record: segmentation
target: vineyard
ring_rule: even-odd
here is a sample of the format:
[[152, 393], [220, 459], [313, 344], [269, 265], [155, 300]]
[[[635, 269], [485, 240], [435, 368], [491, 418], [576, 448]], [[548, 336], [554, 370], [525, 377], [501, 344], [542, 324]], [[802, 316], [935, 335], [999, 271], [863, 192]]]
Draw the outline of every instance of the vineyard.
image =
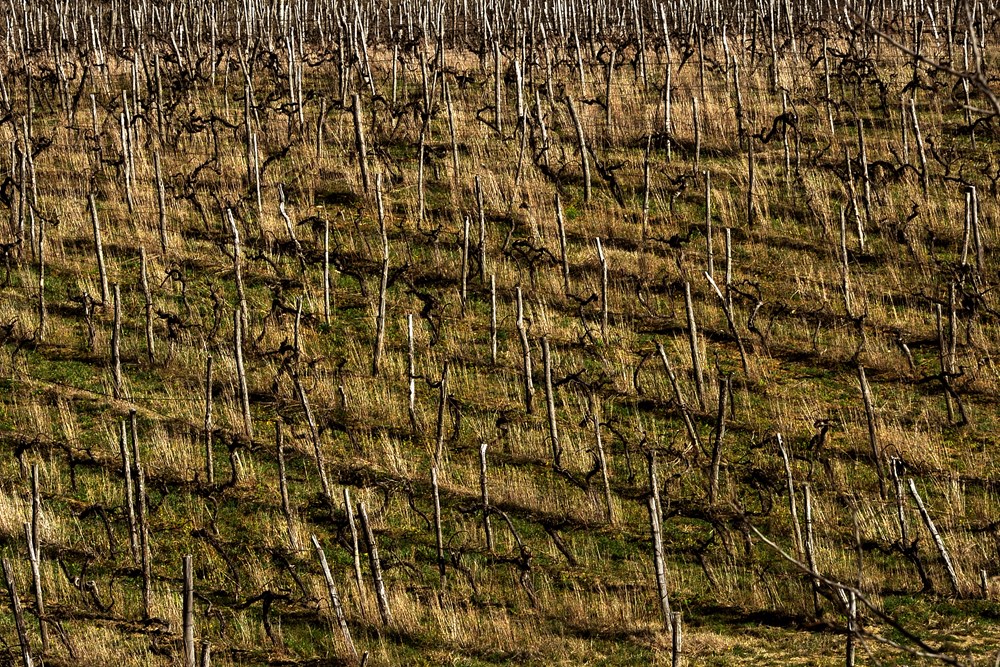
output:
[[9, 2], [0, 32], [0, 545], [6, 593], [0, 603], [0, 665], [843, 665], [993, 665], [1000, 657], [1000, 400], [998, 271], [1000, 160], [1000, 8], [991, 0], [767, 3], [621, 0], [268, 1]]

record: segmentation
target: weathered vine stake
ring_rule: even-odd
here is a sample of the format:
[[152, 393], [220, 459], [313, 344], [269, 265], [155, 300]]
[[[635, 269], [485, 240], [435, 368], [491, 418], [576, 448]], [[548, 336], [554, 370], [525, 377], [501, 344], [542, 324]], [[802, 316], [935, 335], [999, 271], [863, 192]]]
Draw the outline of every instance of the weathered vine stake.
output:
[[576, 131], [578, 146], [581, 158], [581, 165], [584, 182], [584, 203], [589, 205], [592, 195], [591, 175], [585, 135], [581, 119], [574, 101], [571, 96], [566, 96], [566, 102], [570, 115]]
[[355, 144], [364, 193], [367, 197], [370, 191], [370, 180], [367, 162], [367, 150], [362, 119], [362, 110], [359, 95], [354, 93], [352, 99], [352, 109], [355, 133]]
[[490, 508], [488, 491], [487, 472], [487, 450], [488, 446], [486, 442], [480, 444], [480, 483], [482, 518], [487, 550], [491, 552], [494, 550], [494, 543], [490, 520]]
[[234, 315], [234, 348], [238, 383], [245, 435], [253, 441], [254, 433], [250, 408], [248, 384], [244, 365], [243, 348], [243, 321], [240, 310], [235, 310]]
[[601, 301], [601, 331], [602, 339], [606, 342], [608, 339], [608, 324], [609, 320], [608, 309], [608, 264], [601, 240], [600, 238], [595, 238], [598, 257], [601, 267], [600, 299]]
[[21, 602], [15, 586], [15, 580], [11, 564], [7, 558], [3, 558], [2, 565], [7, 589], [15, 622], [21, 653], [23, 667], [33, 667], [34, 664], [31, 656], [29, 643], [26, 628], [24, 621]]
[[685, 302], [688, 324], [689, 344], [694, 375], [696, 392], [700, 408], [704, 412], [707, 408], [703, 372], [699, 347], [698, 336], [691, 293], [690, 283], [685, 281]]
[[434, 508], [433, 512], [437, 555], [437, 560], [439, 571], [441, 587], [444, 588], [446, 581], [446, 566], [443, 536], [440, 494], [438, 474], [438, 470], [436, 466], [431, 466], [431, 476], [433, 503]]
[[392, 624], [392, 618], [382, 573], [382, 569], [374, 534], [371, 528], [365, 504], [359, 503], [358, 512], [365, 541], [369, 556], [369, 562], [379, 611], [383, 625], [388, 626]]
[[135, 497], [134, 492], [131, 457], [129, 452], [126, 421], [122, 420], [120, 429], [119, 448], [122, 461], [122, 471], [124, 479], [124, 490], [126, 509], [127, 526], [129, 533], [129, 540], [133, 561], [138, 562], [139, 556], [139, 546], [136, 513], [134, 502]]
[[526, 414], [533, 414], [533, 398], [534, 390], [532, 372], [532, 362], [530, 352], [530, 346], [527, 331], [527, 325], [525, 321], [523, 301], [521, 286], [516, 286], [516, 324], [522, 348], [523, 390]]
[[957, 574], [951, 560], [949, 553], [939, 532], [936, 527], [930, 514], [927, 510], [912, 478], [907, 479], [910, 493], [917, 505], [918, 510], [926, 526], [932, 537], [948, 575], [953, 594], [958, 595], [960, 594], [959, 584]]
[[552, 363], [548, 336], [543, 336], [542, 345], [546, 401], [553, 469], [557, 470], [561, 469], [561, 455], [562, 451], [559, 440], [554, 391], [552, 376]]
[[194, 598], [193, 557], [186, 554], [183, 558], [182, 623], [182, 630], [185, 667], [196, 667], [196, 657], [194, 635]]
[[144, 245], [140, 247], [140, 281], [144, 299], [145, 307], [145, 331], [148, 361], [152, 365], [155, 361], [155, 341], [153, 329], [153, 322], [154, 306], [148, 280], [147, 265], [147, 257]]
[[343, 496], [345, 507], [345, 511], [351, 535], [352, 556], [358, 605], [363, 617], [367, 617], [367, 606], [365, 602], [365, 598], [358, 533], [357, 530], [354, 511], [349, 488], [345, 486], [343, 489]]
[[46, 616], [42, 588], [37, 544], [32, 536], [32, 528], [29, 522], [24, 522], [23, 527], [27, 544], [28, 557], [32, 573], [32, 583], [35, 600], [35, 613], [37, 617], [39, 626], [39, 636], [42, 643], [42, 652], [47, 654], [49, 645], [48, 632], [45, 616]]
[[121, 337], [121, 305], [120, 288], [117, 282], [113, 288], [113, 326], [111, 344], [111, 354], [112, 388], [114, 398], [119, 400], [124, 398], [124, 390], [121, 363], [120, 349]]
[[387, 292], [389, 276], [389, 263], [390, 259], [385, 210], [383, 202], [382, 181], [382, 173], [376, 175], [376, 197], [382, 252], [382, 262], [378, 303], [376, 313], [376, 332], [374, 344], [372, 366], [371, 372], [373, 377], [377, 377], [379, 373], [380, 361], [383, 353], [386, 322]]
[[656, 578], [660, 610], [662, 614], [664, 630], [671, 633], [673, 621], [667, 590], [665, 570], [665, 563], [662, 540], [662, 518], [660, 512], [659, 485], [656, 472], [656, 461], [655, 452], [650, 451], [647, 456], [650, 490], [647, 504], [649, 513], [653, 551], [654, 570]]
[[206, 482], [210, 485], [215, 485], [213, 445], [213, 382], [212, 378], [213, 366], [213, 358], [210, 353], [206, 359], [205, 382], [205, 406], [204, 429], [204, 447]]
[[312, 534], [311, 540], [317, 553], [326, 583], [331, 605], [335, 613], [336, 619], [346, 646], [355, 660], [360, 659], [351, 636], [342, 605], [325, 553], [315, 534]]

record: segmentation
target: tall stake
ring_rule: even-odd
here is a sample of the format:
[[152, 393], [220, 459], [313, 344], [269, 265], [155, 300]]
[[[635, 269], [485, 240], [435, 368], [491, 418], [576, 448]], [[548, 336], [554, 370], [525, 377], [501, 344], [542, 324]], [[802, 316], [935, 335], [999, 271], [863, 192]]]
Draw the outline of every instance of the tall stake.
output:
[[516, 324], [522, 348], [523, 368], [523, 389], [526, 413], [533, 414], [533, 396], [534, 390], [532, 374], [532, 363], [530, 353], [530, 347], [524, 315], [523, 299], [520, 285], [516, 287]]
[[359, 503], [358, 508], [360, 520], [369, 556], [369, 560], [379, 611], [383, 625], [390, 626], [392, 619], [386, 590], [382, 574], [382, 570], [375, 538], [371, 528], [366, 508], [364, 503]]
[[33, 661], [30, 652], [30, 648], [23, 616], [21, 601], [15, 587], [15, 581], [11, 564], [7, 558], [3, 558], [2, 565], [7, 589], [13, 613], [20, 646], [23, 667], [33, 667]]
[[601, 267], [601, 283], [600, 287], [601, 305], [601, 331], [602, 337], [607, 343], [608, 335], [608, 323], [609, 319], [608, 312], [608, 267], [606, 258], [602, 243], [600, 238], [596, 238], [596, 246], [598, 257]]
[[343, 495], [348, 523], [350, 529], [351, 537], [352, 556], [355, 579], [355, 583], [358, 596], [358, 605], [363, 617], [367, 617], [367, 611], [365, 600], [361, 561], [358, 535], [353, 507], [349, 488], [345, 486], [343, 489]]
[[205, 464], [206, 480], [209, 485], [214, 485], [215, 481], [214, 468], [213, 443], [213, 403], [212, 384], [213, 356], [209, 354], [206, 361], [205, 382], [205, 407], [204, 430]]
[[241, 313], [238, 309], [234, 314], [234, 349], [242, 413], [244, 424], [245, 435], [252, 441], [254, 435], [250, 409], [249, 394], [243, 355], [243, 330]]
[[364, 193], [368, 196], [370, 189], [370, 180], [367, 162], [367, 152], [362, 117], [362, 110], [359, 95], [354, 93], [352, 99], [352, 109], [355, 133], [355, 144]]
[[562, 451], [559, 441], [552, 373], [552, 364], [548, 337], [544, 336], [542, 340], [542, 345], [546, 400], [553, 469], [557, 470], [561, 468], [561, 455]]
[[145, 306], [145, 330], [148, 360], [151, 365], [155, 362], [155, 342], [153, 330], [153, 316], [154, 306], [149, 285], [147, 269], [147, 257], [145, 249], [142, 245], [140, 248], [140, 280], [144, 298]]
[[435, 533], [437, 553], [437, 559], [442, 589], [445, 585], [446, 569], [442, 524], [440, 496], [438, 474], [438, 470], [436, 466], [432, 466], [431, 471], [432, 492], [433, 498]]
[[874, 462], [879, 481], [881, 497], [886, 498], [885, 476], [877, 441], [875, 413], [870, 389], [863, 366], [859, 364], [857, 368], [857, 372], [865, 410], [869, 441]]
[[487, 550], [491, 552], [494, 550], [494, 546], [493, 535], [490, 522], [490, 509], [487, 479], [487, 448], [488, 446], [485, 442], [480, 444], [480, 480], [481, 504], [483, 515], [483, 525], [485, 536]]
[[703, 374], [698, 339], [697, 328], [694, 313], [690, 284], [689, 282], [685, 282], [685, 303], [688, 323], [689, 343], [690, 348], [697, 396], [701, 410], [703, 411], [707, 409]]
[[777, 441], [780, 455], [781, 455], [786, 475], [786, 480], [789, 497], [789, 509], [792, 520], [793, 533], [797, 556], [801, 559], [803, 552], [803, 540], [801, 526], [799, 521], [794, 480], [791, 467], [791, 458], [785, 446], [782, 436], [778, 432]]
[[49, 644], [47, 627], [45, 617], [45, 609], [41, 581], [37, 543], [32, 536], [32, 526], [26, 522], [23, 527], [27, 543], [28, 556], [32, 572], [33, 589], [35, 600], [35, 609], [38, 620], [39, 630], [43, 653], [47, 653]]
[[183, 558], [183, 597], [182, 620], [184, 656], [184, 667], [195, 667], [196, 661], [194, 634], [193, 556], [186, 554]]
[[376, 195], [382, 250], [382, 265], [378, 303], [376, 317], [376, 331], [373, 354], [372, 367], [372, 377], [378, 377], [380, 360], [383, 353], [386, 321], [387, 293], [389, 274], [389, 262], [390, 258], [385, 211], [383, 203], [382, 186], [382, 173], [376, 175]]
[[659, 604], [663, 619], [664, 628], [667, 632], [672, 632], [672, 617], [667, 590], [661, 528], [662, 520], [660, 513], [658, 480], [656, 473], [656, 465], [655, 452], [649, 452], [648, 457], [648, 464], [650, 488], [650, 493], [647, 504], [649, 513], [653, 551], [654, 568], [658, 592]]
[[329, 567], [325, 553], [315, 534], [312, 534], [311, 539], [318, 556], [327, 586], [328, 593], [330, 601], [335, 613], [338, 625], [341, 631], [345, 643], [353, 657], [357, 660], [359, 657], [348, 627], [342, 604], [331, 572]]
[[113, 327], [111, 345], [112, 389], [115, 400], [124, 398], [124, 391], [120, 353], [121, 331], [121, 308], [120, 287], [116, 282], [113, 289]]
[[928, 530], [931, 534], [936, 547], [947, 572], [951, 586], [953, 594], [960, 595], [958, 578], [951, 559], [943, 540], [922, 500], [918, 492], [913, 479], [909, 478], [908, 484], [911, 495], [916, 503], [920, 514]]
[[447, 410], [448, 392], [449, 364], [445, 360], [442, 370], [441, 379], [439, 385], [439, 395], [436, 430], [435, 465], [440, 467], [442, 462], [445, 433], [445, 422]]

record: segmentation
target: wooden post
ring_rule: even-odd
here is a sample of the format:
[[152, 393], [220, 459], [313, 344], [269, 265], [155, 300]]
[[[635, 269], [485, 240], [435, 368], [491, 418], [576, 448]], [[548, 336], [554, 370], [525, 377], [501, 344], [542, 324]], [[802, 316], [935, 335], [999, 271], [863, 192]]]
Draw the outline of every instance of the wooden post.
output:
[[697, 396], [700, 408], [703, 411], [707, 409], [703, 374], [700, 355], [697, 330], [694, 314], [690, 283], [685, 281], [685, 303], [688, 323], [689, 343], [690, 348]]
[[600, 399], [597, 392], [592, 392], [589, 397], [590, 403], [591, 418], [593, 423], [595, 436], [595, 443], [602, 479], [607, 520], [610, 525], [615, 525], [615, 518], [607, 462], [603, 442], [601, 428]]
[[115, 399], [120, 399], [124, 398], [124, 390], [120, 354], [121, 326], [121, 309], [120, 286], [116, 283], [113, 288], [113, 325], [111, 345], [111, 357], [112, 385], [113, 395]]
[[145, 333], [146, 339], [148, 360], [151, 365], [155, 363], [155, 341], [153, 329], [153, 316], [154, 306], [149, 285], [147, 267], [147, 257], [145, 248], [140, 246], [140, 281], [145, 303]]
[[124, 478], [124, 490], [127, 522], [131, 551], [134, 561], [138, 561], [139, 555], [139, 545], [137, 533], [137, 524], [134, 500], [135, 496], [133, 483], [131, 457], [129, 453], [126, 422], [122, 420], [121, 424], [119, 444], [122, 461], [122, 471]]
[[214, 468], [213, 441], [213, 395], [212, 382], [213, 356], [209, 354], [206, 361], [205, 382], [205, 407], [204, 430], [205, 464], [206, 480], [209, 485], [214, 485], [215, 481]]
[[601, 330], [602, 338], [606, 343], [608, 339], [608, 267], [606, 258], [600, 238], [596, 238], [596, 246], [598, 257], [601, 267], [601, 283], [600, 287], [601, 305]]
[[330, 263], [330, 225], [329, 218], [324, 216], [323, 257], [323, 305], [324, 323], [330, 325], [332, 313], [331, 304], [331, 286]]
[[720, 373], [719, 382], [719, 392], [716, 431], [713, 447], [709, 487], [709, 503], [714, 506], [718, 501], [719, 477], [722, 454], [722, 443], [725, 433], [725, 421], [727, 402], [731, 384], [731, 376], [723, 377]]
[[658, 592], [659, 604], [663, 619], [664, 629], [668, 632], [672, 632], [672, 617], [667, 590], [661, 528], [662, 519], [660, 513], [658, 482], [656, 474], [656, 464], [655, 453], [650, 452], [648, 456], [648, 465], [650, 480], [650, 493], [647, 504], [649, 513], [652, 540], [654, 568]]
[[440, 466], [442, 462], [443, 450], [445, 435], [445, 422], [447, 410], [448, 390], [449, 362], [445, 361], [442, 370], [441, 379], [439, 385], [439, 395], [436, 430], [435, 465]]
[[543, 336], [542, 345], [546, 400], [553, 469], [557, 470], [561, 469], [561, 455], [562, 451], [559, 440], [554, 392], [552, 377], [552, 364], [548, 336]]
[[41, 549], [40, 526], [41, 504], [39, 468], [38, 463], [33, 463], [31, 472], [32, 476], [31, 482], [32, 500], [31, 529], [31, 539], [37, 553], [40, 555]]
[[38, 620], [39, 630], [43, 653], [47, 653], [49, 645], [47, 625], [46, 625], [44, 600], [41, 585], [41, 580], [39, 564], [39, 556], [37, 543], [32, 536], [32, 526], [26, 522], [23, 526], [27, 544], [28, 556], [32, 572], [33, 589], [35, 600], [35, 609]]
[[503, 100], [502, 91], [501, 58], [500, 52], [499, 39], [494, 40], [494, 123], [497, 134], [502, 136], [503, 132], [503, 127], [502, 104]]
[[707, 170], [704, 172], [705, 180], [705, 200], [706, 242], [707, 264], [707, 272], [710, 277], [714, 279], [714, 262], [713, 233], [711, 207], [711, 172]]
[[407, 332], [408, 338], [407, 363], [409, 412], [412, 426], [416, 429], [415, 396], [416, 382], [415, 354], [413, 320], [413, 313], [407, 314]]
[[311, 540], [316, 550], [327, 586], [330, 601], [335, 613], [338, 625], [340, 629], [345, 643], [352, 656], [357, 660], [359, 656], [351, 636], [339, 595], [324, 551], [315, 534], [312, 534]]
[[371, 528], [366, 508], [364, 503], [359, 503], [358, 508], [361, 525], [369, 556], [369, 560], [379, 611], [383, 625], [390, 626], [392, 621], [385, 585], [383, 580], [381, 564], [374, 535]]
[[362, 110], [359, 95], [354, 93], [352, 99], [352, 109], [354, 122], [355, 136], [355, 146], [362, 180], [362, 184], [366, 197], [370, 190], [370, 181], [367, 163], [367, 152], [362, 117]]
[[729, 228], [726, 229], [727, 249], [727, 294], [724, 294], [710, 274], [706, 271], [704, 274], [713, 290], [719, 298], [721, 302], [722, 308], [731, 332], [737, 344], [745, 377], [749, 382], [750, 378], [750, 372], [746, 349], [741, 335], [737, 327], [735, 318], [732, 307], [731, 295], [728, 294], [728, 283], [731, 276], [729, 271], [730, 265], [728, 250], [729, 246]]
[[158, 214], [158, 224], [161, 247], [161, 251], [166, 254], [168, 245], [164, 182], [162, 176], [160, 156], [158, 151], [154, 151], [153, 154], [155, 183]]
[[247, 308], [245, 292], [242, 277], [242, 251], [240, 233], [231, 209], [227, 208], [226, 213], [233, 239], [233, 257], [234, 279], [237, 294], [238, 304], [238, 310], [240, 315], [241, 323], [246, 324], [249, 314]]
[[[38, 300], [37, 304], [38, 322], [37, 338], [39, 342], [44, 341], [46, 325], [45, 282], [45, 220], [39, 215], [38, 238]], [[33, 210], [31, 215], [34, 216]]]
[[143, 580], [142, 596], [143, 600], [143, 618], [148, 620], [152, 616], [151, 605], [151, 551], [148, 526], [145, 475], [143, 466], [137, 460], [136, 465], [137, 496], [138, 502], [138, 525], [140, 552], [140, 557]]
[[196, 663], [194, 636], [194, 627], [193, 558], [190, 554], [183, 557], [183, 591], [182, 622], [184, 657], [184, 667], [195, 667]]
[[875, 414], [873, 404], [870, 387], [867, 381], [863, 365], [859, 364], [857, 368], [857, 372], [864, 405], [870, 446], [877, 473], [878, 474], [881, 497], [886, 499], [885, 476], [877, 441]]
[[926, 151], [917, 115], [915, 103], [915, 98], [911, 96], [910, 103], [910, 113], [914, 131], [915, 145], [918, 151], [921, 173], [921, 180], [923, 193], [925, 200], [928, 196], [929, 190], [929, 175]]
[[[818, 573], [817, 563], [815, 553], [815, 544], [813, 526], [812, 501], [811, 496], [811, 484], [804, 484], [804, 501], [805, 529], [804, 544], [807, 563], [812, 574]], [[819, 600], [819, 581], [814, 575], [811, 579], [811, 586], [813, 599], [814, 611], [815, 616], [819, 618], [822, 613]]]
[[789, 497], [789, 509], [792, 520], [793, 534], [797, 555], [801, 560], [803, 553], [803, 541], [802, 532], [797, 510], [796, 494], [794, 484], [794, 480], [791, 467], [791, 459], [784, 443], [782, 436], [778, 432], [777, 441], [780, 455], [781, 455], [786, 475], [786, 480]]
[[294, 527], [294, 523], [291, 509], [285, 464], [283, 434], [281, 421], [275, 421], [275, 441], [278, 467], [279, 489], [283, 514], [285, 519], [290, 548], [294, 551], [298, 551], [300, 547]]
[[661, 343], [657, 342], [656, 346], [672, 387], [677, 405], [680, 412], [690, 439], [692, 444], [701, 450], [701, 445], [699, 437], [692, 418], [688, 409], [675, 374], [664, 349]]
[[498, 342], [497, 331], [497, 312], [496, 289], [496, 279], [495, 274], [490, 273], [490, 336], [491, 362], [495, 365], [497, 361]]
[[23, 667], [33, 667], [33, 662], [30, 651], [25, 624], [24, 622], [21, 602], [16, 590], [13, 572], [10, 562], [7, 558], [3, 558], [2, 563], [6, 585], [14, 618], [20, 646]]
[[906, 509], [905, 505], [902, 479], [900, 474], [903, 470], [903, 463], [901, 459], [894, 457], [890, 459], [889, 466], [893, 481], [896, 499], [897, 509], [897, 520], [899, 524], [900, 532], [900, 543], [905, 548], [910, 544], [909, 535], [909, 529]]
[[911, 495], [916, 503], [920, 514], [928, 530], [931, 534], [936, 547], [947, 572], [951, 584], [952, 592], [956, 595], [960, 594], [958, 578], [949, 554], [941, 536], [936, 527], [918, 492], [913, 479], [909, 478], [908, 484]]
[[483, 525], [487, 550], [491, 552], [494, 550], [494, 546], [493, 535], [490, 522], [490, 510], [487, 479], [487, 448], [488, 446], [486, 442], [480, 444], [480, 480], [481, 504], [483, 515]]
[[461, 310], [463, 317], [466, 313], [467, 307], [469, 267], [470, 227], [471, 221], [467, 214], [464, 218], [462, 240], [461, 278], [460, 293]]
[[524, 311], [521, 287], [517, 285], [516, 290], [516, 324], [522, 348], [523, 388], [526, 413], [533, 414], [533, 395], [534, 391], [532, 373], [532, 364], [526, 323], [524, 317]]
[[855, 667], [855, 662], [857, 623], [857, 616], [856, 595], [854, 591], [848, 591], [848, 612], [847, 627], [846, 650], [846, 667]]
[[572, 96], [567, 96], [566, 101], [571, 118], [576, 130], [578, 145], [581, 157], [581, 164], [584, 182], [584, 204], [590, 204], [592, 192], [591, 181], [591, 174], [584, 131], [582, 123]]
[[359, 543], [358, 535], [352, 501], [351, 500], [350, 491], [348, 487], [343, 487], [343, 495], [348, 524], [350, 529], [351, 537], [352, 556], [355, 579], [355, 583], [358, 596], [358, 605], [363, 617], [367, 617], [367, 610], [365, 600]]
[[380, 360], [383, 353], [386, 321], [387, 293], [389, 274], [389, 246], [385, 212], [382, 193], [382, 173], [376, 175], [376, 196], [382, 251], [382, 262], [378, 305], [376, 313], [376, 332], [374, 344], [372, 367], [372, 377], [378, 377]]
[[677, 667], [681, 664], [682, 648], [682, 612], [672, 612], [672, 640], [671, 663], [672, 667]]
[[443, 589], [446, 582], [446, 564], [444, 550], [440, 496], [437, 466], [432, 466], [431, 473], [432, 490], [434, 509], [434, 518], [437, 558], [441, 584]]
[[245, 434], [252, 441], [254, 434], [250, 408], [249, 395], [243, 355], [243, 333], [241, 312], [237, 309], [234, 313], [234, 348], [240, 398]]
[[330, 484], [326, 472], [324, 459], [320, 443], [318, 429], [309, 404], [305, 390], [298, 375], [294, 374], [293, 379], [309, 428], [318, 472], [324, 496], [332, 505], [332, 497]]
[[569, 273], [570, 269], [568, 259], [566, 235], [564, 217], [560, 196], [557, 191], [554, 197], [554, 205], [556, 216], [557, 228], [559, 237], [564, 293], [568, 295], [570, 291]]
[[699, 106], [697, 97], [692, 97], [692, 113], [695, 153], [693, 171], [696, 177], [700, 170], [701, 135], [699, 115]]
[[485, 282], [485, 277], [487, 272], [486, 261], [487, 250], [486, 247], [486, 225], [482, 186], [480, 176], [476, 174], [475, 181], [475, 192], [477, 204], [478, 216], [479, 245], [478, 249], [479, 255], [479, 272], [481, 282]]

